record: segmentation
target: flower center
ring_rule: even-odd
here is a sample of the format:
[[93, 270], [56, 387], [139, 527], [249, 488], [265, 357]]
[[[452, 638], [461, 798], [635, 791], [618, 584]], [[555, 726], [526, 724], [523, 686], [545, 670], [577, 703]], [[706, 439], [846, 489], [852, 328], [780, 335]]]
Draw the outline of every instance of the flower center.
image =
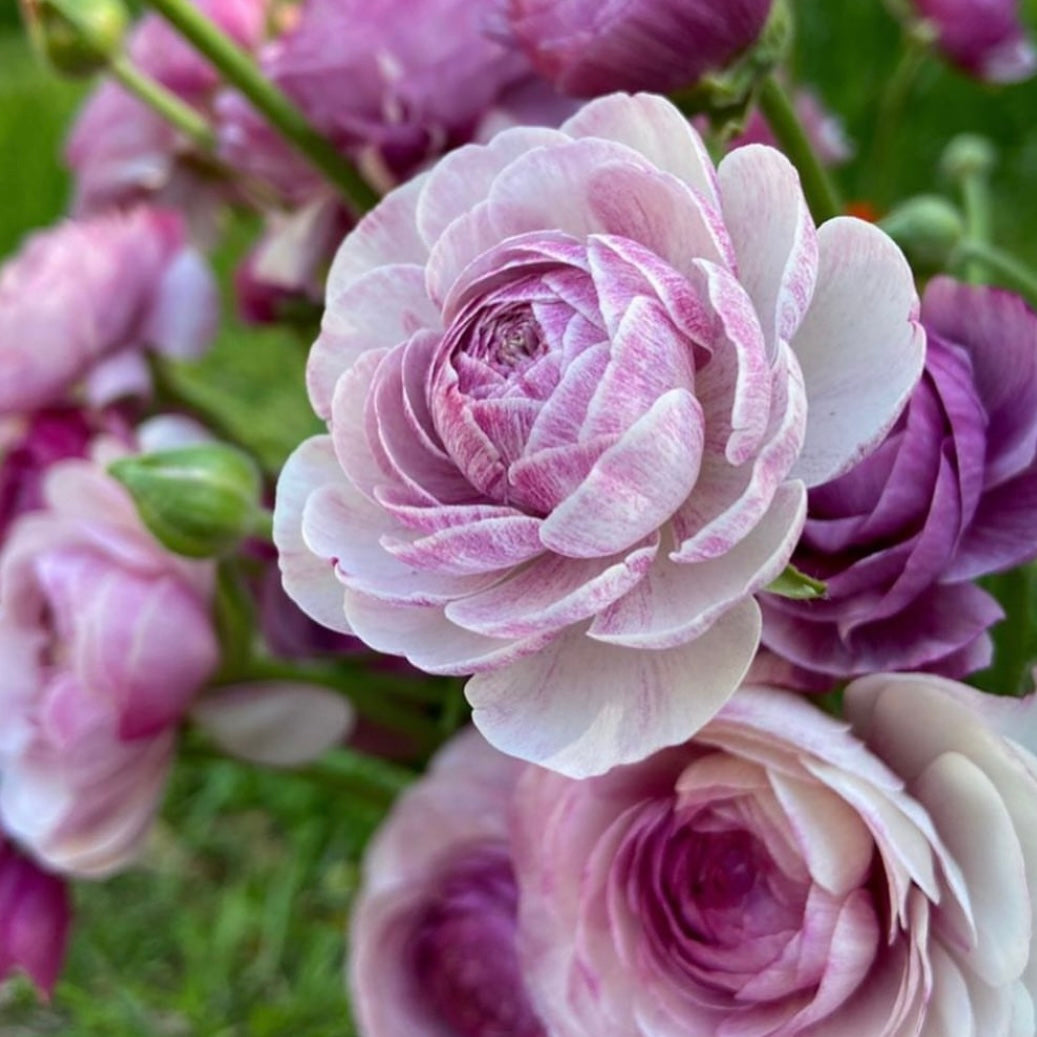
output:
[[435, 1016], [460, 1037], [543, 1037], [543, 1030], [526, 997], [515, 949], [517, 899], [516, 882], [505, 850], [490, 847], [456, 865], [442, 880], [436, 898], [428, 904], [418, 923], [412, 945], [412, 968], [419, 994]]

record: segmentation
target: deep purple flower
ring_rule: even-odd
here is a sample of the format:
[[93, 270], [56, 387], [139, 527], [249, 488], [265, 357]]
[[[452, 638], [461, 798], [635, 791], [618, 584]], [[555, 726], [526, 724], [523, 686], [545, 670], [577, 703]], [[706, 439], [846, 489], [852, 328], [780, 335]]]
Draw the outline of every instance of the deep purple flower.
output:
[[49, 997], [64, 960], [71, 914], [65, 883], [55, 876], [45, 873], [8, 843], [0, 832], [0, 981], [14, 971], [24, 971], [42, 994]]
[[508, 806], [521, 765], [489, 748], [473, 730], [456, 737], [437, 757], [425, 778], [402, 798], [371, 845], [365, 863], [364, 883], [356, 904], [352, 923], [349, 974], [354, 1008], [364, 1037], [543, 1037], [543, 1029], [525, 993], [516, 947], [517, 886], [510, 859]]
[[912, 0], [917, 13], [933, 25], [937, 34], [937, 45], [950, 61], [979, 78], [995, 82], [1011, 82], [1029, 78], [1037, 68], [1037, 56], [1021, 22], [1018, 0]]
[[840, 678], [887, 669], [923, 669], [952, 676], [965, 675], [988, 665], [992, 651], [987, 628], [1002, 616], [995, 600], [971, 582], [977, 576], [1013, 567], [1037, 555], [1037, 316], [1014, 294], [939, 278], [928, 285], [921, 314], [930, 339], [925, 373], [900, 421], [877, 451], [845, 475], [810, 492], [806, 530], [792, 562], [828, 583], [826, 599], [807, 602], [765, 596], [764, 645], [802, 671], [798, 683], [821, 688]]
[[627, 2], [592, 0], [498, 0], [500, 32], [520, 47], [540, 73], [568, 95], [590, 97], [617, 90], [666, 92], [691, 84], [707, 72], [722, 67], [756, 40], [768, 18], [773, 0], [631, 0]]

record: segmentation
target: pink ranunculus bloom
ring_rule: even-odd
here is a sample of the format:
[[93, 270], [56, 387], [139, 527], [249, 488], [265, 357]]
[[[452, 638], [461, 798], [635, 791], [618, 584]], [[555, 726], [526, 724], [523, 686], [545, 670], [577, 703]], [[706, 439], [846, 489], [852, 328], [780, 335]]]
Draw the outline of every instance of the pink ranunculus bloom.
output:
[[[345, 240], [332, 267], [322, 334], [310, 355], [310, 399], [332, 431], [300, 446], [282, 472], [274, 518], [285, 588], [310, 616], [433, 673], [476, 674], [466, 689], [479, 729], [501, 750], [576, 775], [593, 774], [685, 740], [717, 711], [738, 684], [758, 644], [760, 620], [753, 594], [780, 574], [803, 526], [806, 489], [846, 469], [887, 432], [917, 379], [925, 353], [911, 271], [893, 243], [873, 225], [841, 217], [815, 231], [794, 170], [779, 152], [759, 146], [738, 149], [715, 172], [699, 138], [676, 109], [660, 97], [618, 95], [591, 103], [558, 130], [517, 128], [455, 153], [384, 199]], [[674, 673], [696, 673], [694, 692], [674, 694]]]
[[528, 56], [537, 71], [568, 95], [591, 97], [617, 90], [668, 92], [691, 84], [708, 72], [719, 69], [756, 41], [768, 18], [774, 0], [633, 0], [623, 3], [594, 0], [495, 0], [499, 35], [513, 42]]
[[525, 993], [515, 943], [517, 896], [510, 856], [509, 806], [521, 764], [492, 750], [473, 730], [461, 734], [440, 752], [420, 783], [404, 794], [369, 847], [364, 865], [364, 880], [351, 919], [348, 973], [353, 1007], [360, 1030], [365, 1037], [545, 1037]]
[[513, 865], [519, 888], [518, 942], [529, 996], [552, 1037], [631, 1037], [717, 1033], [730, 1037], [883, 1037], [1033, 1034], [1037, 988], [1034, 917], [1037, 871], [1037, 758], [998, 732], [1004, 722], [1033, 712], [1035, 703], [1003, 702], [938, 677], [882, 675], [850, 684], [846, 700], [850, 729], [793, 695], [768, 688], [745, 688], [688, 744], [580, 783], [530, 766], [518, 782], [514, 805]]
[[[210, 220], [224, 188], [216, 184], [212, 170], [206, 171], [195, 150], [166, 120], [114, 82], [103, 82], [83, 106], [67, 140], [66, 160], [75, 175], [74, 211], [83, 214], [146, 198], [191, 212], [200, 224]], [[195, 108], [206, 111], [221, 80], [216, 70], [161, 17], [150, 13], [139, 21], [128, 43], [128, 56], [135, 66]], [[247, 50], [255, 49], [264, 37], [269, 0], [192, 0], [195, 6], [234, 42]]]
[[138, 848], [157, 807], [172, 756], [176, 724], [218, 664], [219, 648], [209, 613], [214, 573], [213, 563], [183, 560], [165, 551], [142, 526], [128, 493], [99, 467], [87, 460], [64, 460], [51, 467], [44, 482], [44, 509], [23, 515], [12, 528], [0, 552], [0, 720], [0, 827], [47, 867], [72, 875], [101, 876], [125, 866]]
[[197, 355], [208, 346], [214, 333], [218, 306], [217, 287], [206, 263], [186, 244], [183, 223], [174, 212], [143, 207], [67, 222], [30, 236], [16, 256], [0, 268], [0, 414], [29, 411], [63, 401], [77, 383], [84, 382], [91, 404], [100, 405], [129, 390], [139, 391], [151, 384], [142, 354], [145, 347], [179, 358]]
[[15, 970], [25, 973], [44, 996], [50, 996], [63, 963], [71, 917], [66, 886], [62, 880], [45, 872], [15, 849], [0, 832], [0, 982]]
[[1013, 82], [1029, 78], [1037, 69], [1037, 53], [1021, 21], [1019, 0], [912, 0], [913, 6], [919, 16], [931, 23], [936, 32], [938, 47], [952, 63], [978, 78], [994, 82]]

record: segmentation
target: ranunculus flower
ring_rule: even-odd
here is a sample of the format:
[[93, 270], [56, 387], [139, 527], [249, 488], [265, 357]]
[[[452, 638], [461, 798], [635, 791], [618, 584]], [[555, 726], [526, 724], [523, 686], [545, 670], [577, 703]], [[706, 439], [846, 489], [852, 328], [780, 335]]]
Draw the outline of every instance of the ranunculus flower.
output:
[[567, 95], [592, 97], [618, 90], [667, 92], [692, 84], [708, 72], [719, 69], [756, 41], [768, 18], [773, 0], [633, 0], [623, 3], [602, 3], [597, 0], [495, 0], [500, 25], [494, 29], [523, 50], [538, 71]]
[[[225, 189], [217, 184], [216, 171], [207, 167], [196, 148], [150, 107], [109, 80], [101, 84], [82, 108], [66, 144], [66, 160], [75, 175], [75, 209], [80, 215], [147, 198], [193, 213], [199, 224], [212, 220], [213, 210]], [[221, 80], [215, 69], [160, 16], [149, 13], [139, 21], [128, 43], [128, 57], [135, 66], [192, 106], [206, 112]], [[240, 47], [253, 50], [263, 39], [270, 0], [191, 0], [197, 8]]]
[[[477, 673], [467, 688], [478, 728], [501, 750], [577, 775], [599, 772], [686, 739], [720, 707], [737, 685], [758, 643], [759, 611], [751, 595], [781, 573], [802, 528], [806, 490], [848, 468], [890, 428], [922, 368], [923, 342], [911, 273], [895, 245], [875, 227], [850, 219], [835, 219], [815, 233], [793, 168], [779, 152], [759, 146], [738, 149], [714, 172], [699, 138], [676, 109], [660, 97], [618, 95], [589, 104], [559, 130], [519, 128], [500, 133], [490, 145], [465, 147], [384, 199], [343, 242], [330, 275], [324, 326], [308, 365], [310, 397], [332, 433], [309, 440], [288, 460], [279, 484], [274, 530], [287, 591], [311, 616], [434, 673]], [[693, 692], [674, 694], [674, 673], [696, 673]]]
[[937, 45], [949, 60], [974, 76], [994, 82], [1012, 82], [1028, 78], [1037, 68], [1037, 55], [1021, 21], [1018, 0], [912, 0], [913, 6], [919, 16], [932, 24], [937, 33]]
[[711, 1034], [739, 1037], [882, 1037], [1033, 1034], [1034, 1027], [1037, 842], [1037, 758], [997, 732], [1033, 713], [1035, 702], [1003, 701], [931, 676], [868, 677], [849, 686], [846, 701], [851, 730], [800, 698], [768, 688], [744, 688], [690, 743], [582, 783], [530, 766], [519, 780], [514, 802], [513, 865], [519, 888], [518, 942], [529, 995], [551, 1037], [627, 1037]]
[[176, 724], [217, 665], [220, 652], [209, 614], [214, 568], [210, 562], [193, 562], [170, 555], [143, 529], [129, 495], [114, 479], [87, 460], [65, 460], [51, 467], [44, 484], [45, 509], [21, 516], [0, 552], [0, 795], [0, 827], [47, 866], [65, 873], [87, 876], [107, 875], [129, 861], [152, 821], [171, 761]]
[[[266, 48], [260, 59], [264, 74], [280, 87], [333, 144], [355, 158], [374, 183], [388, 184], [412, 172], [426, 160], [472, 138], [482, 119], [513, 89], [536, 80], [526, 58], [483, 34], [484, 9], [469, 0], [384, 0], [376, 5], [362, 0], [307, 0], [293, 29]], [[231, 162], [260, 176], [270, 175], [283, 190], [306, 175], [259, 118], [239, 100], [220, 100], [222, 154]]]
[[808, 603], [765, 595], [764, 644], [794, 666], [793, 683], [821, 690], [840, 678], [888, 669], [923, 669], [958, 677], [989, 665], [992, 645], [986, 630], [1003, 615], [995, 600], [972, 582], [977, 576], [1013, 567], [1037, 555], [1037, 317], [1018, 296], [997, 289], [971, 286], [940, 277], [929, 284], [921, 313], [929, 341], [925, 372], [898, 424], [878, 450], [842, 477], [811, 490], [805, 533], [792, 559], [795, 565], [827, 582], [826, 597]]
[[437, 757], [421, 782], [403, 795], [366, 852], [363, 883], [351, 917], [349, 975], [353, 1007], [363, 1037], [545, 1037], [525, 994], [515, 944], [517, 893], [510, 858], [508, 810], [520, 764], [490, 749], [474, 731], [457, 736]]
[[38, 409], [62, 401], [77, 383], [84, 380], [91, 402], [101, 404], [128, 390], [139, 391], [151, 383], [141, 352], [146, 347], [177, 357], [194, 356], [207, 347], [215, 330], [218, 301], [215, 281], [201, 257], [186, 245], [182, 220], [172, 212], [143, 207], [67, 222], [30, 236], [17, 255], [0, 268], [0, 414]]
[[0, 981], [16, 970], [24, 972], [43, 995], [49, 996], [60, 972], [64, 958], [71, 915], [65, 883], [58, 878], [43, 871], [9, 844], [0, 831]]

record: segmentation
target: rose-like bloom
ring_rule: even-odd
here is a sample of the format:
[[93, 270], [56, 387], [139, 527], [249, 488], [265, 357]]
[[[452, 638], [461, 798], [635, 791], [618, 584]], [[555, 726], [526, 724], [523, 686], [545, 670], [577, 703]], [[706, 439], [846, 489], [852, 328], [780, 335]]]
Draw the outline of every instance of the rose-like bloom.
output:
[[176, 723], [219, 662], [218, 646], [209, 613], [214, 571], [212, 563], [187, 561], [169, 554], [146, 532], [126, 491], [100, 468], [85, 460], [65, 460], [51, 467], [44, 482], [45, 509], [24, 514], [13, 526], [0, 554], [0, 751], [0, 827], [47, 866], [65, 873], [88, 876], [109, 874], [129, 861], [151, 823], [171, 760]]
[[630, 1037], [716, 1033], [731, 1037], [957, 1037], [964, 1033], [1006, 1037], [1034, 1033], [1037, 980], [1034, 932], [1037, 872], [1037, 758], [997, 732], [1033, 713], [1035, 702], [1005, 701], [932, 676], [867, 677], [848, 687], [846, 702], [852, 731], [800, 698], [768, 688], [745, 688], [688, 744], [580, 783], [530, 766], [519, 780], [514, 802], [513, 865], [519, 888], [518, 943], [529, 995], [551, 1037]]
[[127, 391], [141, 391], [150, 383], [142, 351], [146, 346], [175, 357], [195, 356], [208, 345], [215, 330], [218, 300], [214, 279], [200, 256], [186, 245], [183, 223], [175, 213], [143, 207], [64, 223], [31, 236], [16, 256], [0, 269], [0, 414], [38, 409], [61, 401], [77, 382], [86, 379], [90, 402], [99, 405]]
[[523, 50], [539, 73], [568, 95], [590, 97], [618, 90], [668, 92], [696, 82], [704, 73], [721, 68], [756, 41], [767, 20], [773, 0], [634, 0], [624, 3], [602, 3], [597, 0], [496, 0], [499, 23], [495, 30]]
[[544, 1037], [544, 1031], [531, 1008], [523, 986], [515, 943], [517, 896], [510, 858], [508, 809], [520, 765], [491, 749], [471, 730], [461, 734], [439, 753], [423, 780], [402, 796], [367, 850], [363, 881], [351, 918], [349, 974], [353, 1008], [363, 1037]]
[[[260, 59], [264, 74], [282, 89], [336, 146], [356, 159], [371, 181], [385, 187], [415, 170], [422, 162], [473, 138], [478, 126], [500, 100], [510, 100], [512, 90], [537, 80], [525, 58], [483, 34], [484, 10], [469, 0], [385, 0], [375, 5], [362, 0], [307, 0], [293, 29], [265, 49]], [[298, 201], [299, 189], [293, 183], [313, 180], [241, 99], [220, 100], [221, 153], [234, 165], [270, 179]], [[550, 92], [542, 82], [534, 91]]]
[[44, 996], [49, 996], [63, 964], [71, 915], [66, 886], [60, 879], [42, 871], [7, 842], [0, 831], [0, 981], [16, 970], [24, 972]]
[[937, 34], [937, 45], [949, 60], [974, 76], [993, 82], [1012, 82], [1028, 78], [1037, 68], [1037, 55], [1020, 19], [1018, 0], [911, 0], [918, 15], [932, 24]]
[[[498, 749], [575, 774], [595, 773], [687, 739], [735, 689], [758, 644], [759, 611], [751, 595], [780, 574], [800, 533], [810, 486], [843, 471], [888, 430], [919, 374], [924, 346], [911, 274], [899, 251], [876, 227], [837, 218], [815, 232], [793, 168], [780, 153], [760, 146], [737, 149], [714, 172], [699, 138], [676, 109], [659, 97], [618, 95], [591, 103], [558, 130], [519, 128], [447, 156], [430, 173], [394, 191], [344, 240], [332, 268], [322, 335], [310, 355], [310, 397], [332, 433], [303, 443], [281, 473], [274, 531], [287, 591], [314, 618], [433, 673], [476, 673], [467, 690], [477, 725]], [[674, 695], [674, 672], [697, 674], [695, 693]]]
[[1010, 568], [1037, 556], [1037, 316], [1015, 294], [939, 278], [931, 282], [923, 299], [922, 316], [929, 340], [925, 372], [898, 424], [878, 450], [841, 478], [810, 491], [806, 530], [793, 558], [795, 565], [827, 582], [826, 597], [808, 603], [765, 595], [764, 644], [793, 667], [792, 683], [821, 691], [839, 678], [889, 669], [923, 669], [958, 677], [984, 668], [992, 658], [988, 627], [1003, 616], [995, 600], [971, 581], [981, 575]]
[[[75, 174], [75, 212], [86, 213], [146, 198], [194, 213], [201, 224], [211, 217], [222, 190], [193, 146], [154, 110], [112, 81], [102, 83], [83, 106], [66, 145], [66, 161]], [[213, 94], [221, 80], [216, 70], [159, 15], [145, 15], [134, 29], [127, 47], [129, 60], [146, 75], [154, 79], [188, 104], [204, 112], [210, 106]], [[237, 45], [250, 50], [256, 48], [264, 36], [269, 0], [192, 0], [195, 6]]]

